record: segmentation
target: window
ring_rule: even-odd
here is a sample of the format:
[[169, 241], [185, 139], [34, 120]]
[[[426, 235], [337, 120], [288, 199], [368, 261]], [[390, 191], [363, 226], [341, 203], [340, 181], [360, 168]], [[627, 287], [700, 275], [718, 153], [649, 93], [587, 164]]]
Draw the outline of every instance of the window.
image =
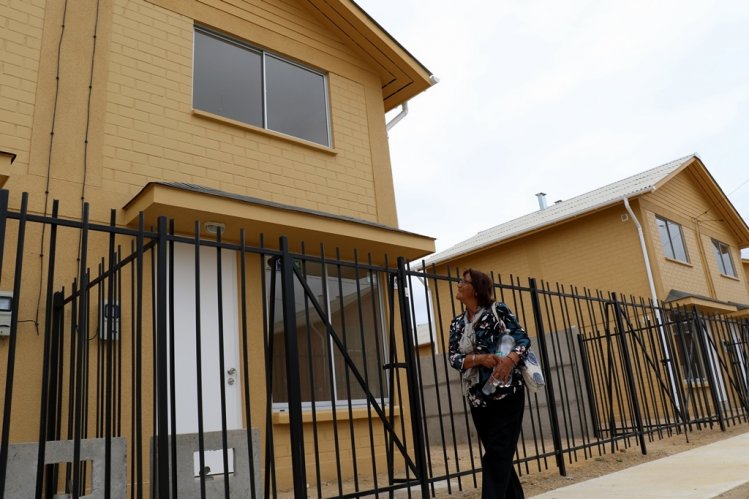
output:
[[330, 146], [327, 94], [327, 84], [325, 75], [242, 43], [195, 27], [193, 90], [193, 106], [197, 109], [327, 146]]
[[665, 253], [667, 257], [684, 262], [689, 262], [682, 232], [681, 225], [667, 219], [657, 216], [656, 222]]
[[699, 339], [698, 335], [700, 330], [696, 323], [688, 315], [674, 310], [671, 315], [671, 324], [674, 340], [674, 345], [683, 380], [695, 383], [700, 383], [706, 380], [705, 374], [704, 363], [699, 343]]
[[733, 263], [729, 246], [716, 240], [712, 240], [719, 269], [722, 274], [737, 277], [736, 270]]
[[[379, 400], [385, 396], [387, 383], [385, 375], [379, 367], [385, 363], [385, 350], [380, 303], [380, 294], [377, 274], [366, 270], [334, 265], [326, 266], [325, 276], [321, 264], [313, 262], [304, 262], [297, 260], [295, 264], [305, 277], [306, 283], [320, 307], [326, 314], [336, 336], [344, 346], [345, 356], [327, 329], [311, 298], [306, 296], [303, 286], [295, 276], [294, 281], [297, 335], [302, 404], [322, 407], [348, 403], [348, 401], [365, 403], [367, 394], [352, 373], [352, 364], [366, 381], [370, 393]], [[272, 272], [276, 273], [273, 319], [273, 404], [283, 408], [288, 402], [285, 345], [280, 270], [269, 264], [266, 270], [269, 297]]]

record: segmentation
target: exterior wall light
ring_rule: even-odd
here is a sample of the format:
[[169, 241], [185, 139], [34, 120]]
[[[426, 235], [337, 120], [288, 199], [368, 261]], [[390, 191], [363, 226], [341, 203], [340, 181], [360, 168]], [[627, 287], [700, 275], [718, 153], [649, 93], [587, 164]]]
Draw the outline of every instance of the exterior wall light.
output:
[[225, 224], [218, 222], [205, 222], [204, 226], [207, 233], [215, 235], [218, 234], [222, 234], [225, 230]]

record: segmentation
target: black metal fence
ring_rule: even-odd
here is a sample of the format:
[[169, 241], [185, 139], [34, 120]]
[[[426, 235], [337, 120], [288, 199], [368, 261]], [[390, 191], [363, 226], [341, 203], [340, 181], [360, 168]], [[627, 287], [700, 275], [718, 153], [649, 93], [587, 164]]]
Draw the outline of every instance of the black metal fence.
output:
[[[0, 342], [3, 422], [0, 449], [0, 497], [50, 497], [63, 493], [75, 498], [97, 491], [105, 497], [356, 497], [404, 490], [423, 496], [477, 486], [481, 452], [455, 372], [446, 364], [447, 326], [460, 307], [452, 298], [460, 273], [458, 268], [442, 275], [371, 255], [342, 255], [325, 247], [290, 249], [286, 239], [266, 245], [261, 235], [223, 242], [221, 230], [209, 239], [197, 220], [193, 235], [175, 234], [171, 222], [161, 217], [155, 227], [117, 227], [113, 211], [109, 225], [90, 222], [86, 206], [79, 220], [62, 219], [56, 202], [49, 217], [28, 213], [26, 194], [18, 211], [8, 209], [8, 191], [0, 191], [0, 319], [9, 321]], [[708, 426], [747, 423], [749, 412], [749, 321], [603, 293], [496, 276], [496, 295], [513, 309], [530, 334], [545, 371], [547, 383], [544, 393], [530, 394], [516, 463], [521, 475], [555, 467], [563, 475], [567, 463], [635, 445], [646, 451], [647, 441]]]

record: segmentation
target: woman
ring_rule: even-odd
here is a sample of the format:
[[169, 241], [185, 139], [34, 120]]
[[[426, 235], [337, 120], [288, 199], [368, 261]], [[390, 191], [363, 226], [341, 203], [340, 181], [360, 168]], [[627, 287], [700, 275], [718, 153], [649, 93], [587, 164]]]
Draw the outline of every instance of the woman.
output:
[[[485, 451], [482, 460], [482, 499], [515, 499], [524, 498], [522, 487], [513, 465], [513, 458], [520, 432], [524, 410], [525, 394], [519, 366], [524, 359], [531, 341], [505, 303], [494, 303], [492, 281], [486, 274], [469, 268], [463, 274], [463, 279], [459, 282], [456, 297], [464, 305], [464, 312], [453, 319], [450, 327], [449, 348], [449, 359], [452, 366], [461, 372], [464, 393], [470, 406], [473, 422]], [[502, 358], [494, 353], [501, 336], [508, 333], [514, 338], [515, 344], [511, 352]], [[481, 390], [490, 375], [505, 382], [490, 395], [485, 395]]]

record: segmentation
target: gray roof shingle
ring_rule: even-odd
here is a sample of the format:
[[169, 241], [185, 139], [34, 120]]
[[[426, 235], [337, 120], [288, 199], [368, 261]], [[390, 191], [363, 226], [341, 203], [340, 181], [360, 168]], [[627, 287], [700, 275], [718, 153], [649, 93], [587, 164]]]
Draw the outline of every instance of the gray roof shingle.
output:
[[485, 230], [443, 251], [434, 254], [425, 260], [426, 265], [437, 264], [523, 234], [527, 233], [596, 211], [612, 204], [620, 202], [625, 198], [635, 197], [654, 190], [659, 182], [680, 169], [698, 157], [693, 154], [633, 175], [594, 190], [554, 204], [543, 210], [536, 211]]

